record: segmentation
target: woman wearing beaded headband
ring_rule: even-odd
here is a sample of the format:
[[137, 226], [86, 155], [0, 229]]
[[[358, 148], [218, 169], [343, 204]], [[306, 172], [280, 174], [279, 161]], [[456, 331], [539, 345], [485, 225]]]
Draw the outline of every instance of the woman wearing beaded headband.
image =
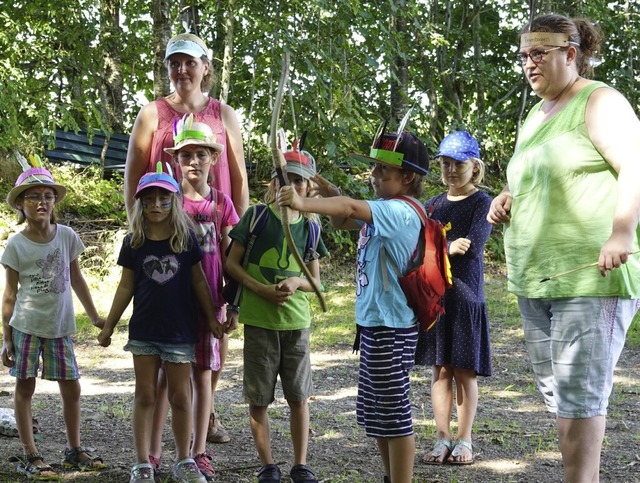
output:
[[[488, 218], [491, 223], [505, 223], [505, 248], [508, 270], [509, 290], [517, 295], [528, 349], [537, 383], [549, 410], [555, 413], [566, 482], [597, 482], [608, 402], [612, 389], [613, 373], [640, 298], [640, 261], [629, 254], [639, 248], [637, 227], [640, 216], [640, 189], [636, 181], [640, 178], [640, 123], [626, 99], [604, 83], [588, 80], [585, 76], [597, 64], [601, 37], [599, 30], [586, 19], [573, 19], [558, 15], [544, 15], [533, 20], [522, 33], [518, 56], [529, 84], [541, 100], [528, 114], [507, 170], [508, 185], [492, 203]], [[558, 273], [583, 265], [586, 261], [598, 260], [598, 270], [571, 271], [561, 282], [551, 281], [542, 284], [549, 268]]]

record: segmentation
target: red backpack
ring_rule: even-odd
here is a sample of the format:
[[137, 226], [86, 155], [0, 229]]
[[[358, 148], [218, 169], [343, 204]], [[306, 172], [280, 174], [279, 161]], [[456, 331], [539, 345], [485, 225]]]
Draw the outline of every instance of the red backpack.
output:
[[[453, 282], [448, 254], [448, 248], [446, 236], [446, 230], [440, 222], [428, 217], [423, 205], [414, 198], [400, 195], [392, 198], [404, 201], [412, 207], [421, 219], [422, 227], [420, 233], [418, 245], [412, 256], [407, 273], [402, 275], [395, 261], [391, 258], [391, 263], [396, 273], [400, 285], [408, 301], [408, 305], [412, 308], [424, 330], [430, 330], [445, 312], [442, 301], [446, 289], [451, 287]], [[383, 272], [385, 291], [387, 286], [386, 272]], [[384, 259], [386, 250], [382, 247], [381, 255]]]

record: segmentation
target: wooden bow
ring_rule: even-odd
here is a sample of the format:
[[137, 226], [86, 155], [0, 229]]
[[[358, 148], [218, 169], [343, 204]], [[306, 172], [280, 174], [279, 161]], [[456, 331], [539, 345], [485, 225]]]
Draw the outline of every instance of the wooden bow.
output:
[[[280, 186], [285, 186], [289, 184], [286, 169], [286, 161], [282, 152], [278, 146], [277, 139], [278, 123], [284, 95], [284, 89], [287, 82], [289, 69], [289, 53], [284, 52], [282, 71], [274, 102], [271, 124], [270, 136], [270, 140], [272, 156], [274, 166]], [[295, 259], [301, 268], [312, 287], [319, 300], [323, 312], [327, 312], [327, 307], [326, 302], [320, 288], [310, 272], [296, 246], [292, 236], [290, 225], [290, 209], [287, 207], [280, 207], [280, 212], [281, 222], [287, 244]]]

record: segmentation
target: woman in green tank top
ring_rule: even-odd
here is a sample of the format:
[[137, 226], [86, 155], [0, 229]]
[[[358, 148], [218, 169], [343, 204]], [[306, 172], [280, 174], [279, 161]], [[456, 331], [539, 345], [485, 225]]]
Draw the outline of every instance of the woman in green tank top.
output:
[[[487, 219], [494, 224], [505, 223], [505, 247], [510, 291], [517, 295], [528, 349], [537, 383], [549, 410], [555, 413], [566, 482], [597, 482], [608, 401], [612, 388], [613, 373], [640, 298], [640, 258], [629, 255], [638, 250], [638, 223], [640, 216], [640, 123], [627, 100], [613, 88], [585, 77], [597, 63], [601, 34], [590, 21], [555, 15], [536, 17], [521, 33], [518, 57], [531, 88], [541, 99], [526, 118], [507, 170], [508, 186], [493, 200]], [[585, 270], [571, 271], [596, 260], [598, 265]], [[566, 272], [566, 276], [548, 278]]]

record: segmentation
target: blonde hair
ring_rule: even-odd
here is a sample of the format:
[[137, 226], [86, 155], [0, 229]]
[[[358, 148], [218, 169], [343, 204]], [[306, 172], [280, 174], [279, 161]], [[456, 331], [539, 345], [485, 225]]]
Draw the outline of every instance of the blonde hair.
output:
[[[264, 196], [263, 201], [268, 205], [275, 203], [277, 197], [278, 187], [277, 176], [271, 179]], [[305, 212], [301, 212], [301, 215], [310, 220], [314, 221], [320, 225], [320, 216], [314, 213]], [[311, 192], [316, 185], [310, 179], [304, 178], [307, 182], [308, 192]]]
[[[483, 161], [478, 158], [472, 157], [465, 160], [468, 162], [472, 162], [477, 169], [478, 170], [472, 174], [471, 183], [475, 186], [480, 185], [484, 179], [485, 169], [485, 165]], [[447, 185], [447, 184], [441, 164], [441, 180], [443, 184]], [[437, 159], [441, 162], [442, 156]]]
[[[190, 218], [182, 208], [182, 203], [179, 195], [163, 190], [171, 194], [171, 206], [170, 219], [171, 235], [169, 241], [171, 250], [175, 253], [180, 253], [191, 249], [191, 240], [189, 232], [192, 226], [192, 222]], [[131, 215], [131, 221], [129, 231], [131, 234], [131, 247], [135, 249], [140, 248], [144, 243], [146, 239], [145, 234], [146, 220], [144, 216], [141, 197], [138, 197], [133, 205]]]

